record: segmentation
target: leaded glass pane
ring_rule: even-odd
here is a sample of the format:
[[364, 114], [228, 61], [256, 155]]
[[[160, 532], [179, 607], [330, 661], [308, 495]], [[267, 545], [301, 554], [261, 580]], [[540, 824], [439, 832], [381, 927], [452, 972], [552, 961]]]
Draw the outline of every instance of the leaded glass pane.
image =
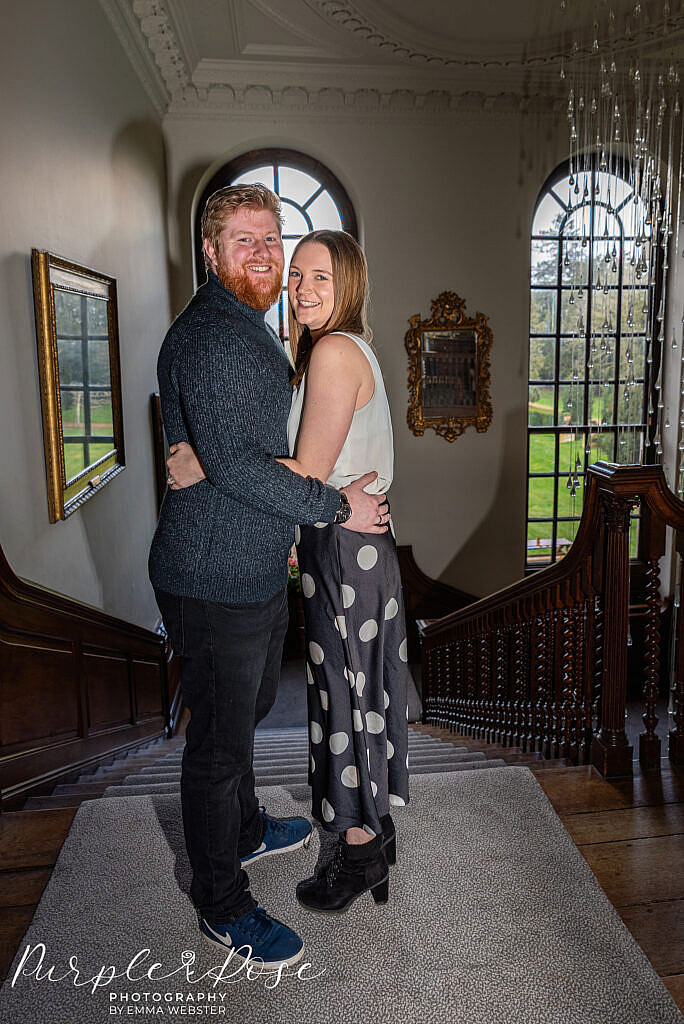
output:
[[530, 338], [530, 355], [529, 380], [553, 380], [555, 375], [555, 351], [556, 343], [554, 338]]
[[546, 334], [555, 332], [556, 326], [556, 302], [557, 294], [555, 290], [547, 289], [533, 289], [531, 293], [530, 328], [530, 333], [537, 333]]
[[[558, 516], [580, 516], [583, 507], [584, 485], [584, 476], [580, 474], [576, 475], [569, 469], [557, 479]], [[558, 531], [559, 538], [561, 535], [561, 525], [559, 522]]]
[[554, 483], [555, 479], [552, 475], [548, 477], [529, 477], [528, 518], [547, 517], [553, 517]]
[[549, 194], [539, 204], [536, 211], [533, 223], [532, 235], [557, 235], [561, 223], [565, 215], [565, 211], [554, 197]]
[[555, 449], [556, 435], [552, 433], [547, 434], [534, 432], [530, 434], [529, 440], [528, 457], [528, 470], [530, 473], [541, 472], [547, 472], [554, 467], [555, 457]]
[[530, 385], [528, 400], [528, 421], [530, 426], [549, 426], [554, 424], [554, 387], [543, 385]]
[[537, 240], [532, 242], [531, 253], [531, 281], [532, 285], [556, 284], [558, 275], [558, 241]]
[[580, 291], [572, 289], [564, 289], [561, 293], [561, 321], [560, 326], [561, 334], [583, 333], [586, 326], [587, 294], [587, 289], [583, 287]]

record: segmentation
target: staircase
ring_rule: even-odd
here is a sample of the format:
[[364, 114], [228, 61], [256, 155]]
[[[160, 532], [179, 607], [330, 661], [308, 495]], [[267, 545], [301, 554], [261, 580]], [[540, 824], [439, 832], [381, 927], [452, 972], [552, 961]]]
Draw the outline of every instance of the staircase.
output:
[[[179, 736], [169, 741], [159, 738], [91, 772], [82, 774], [74, 783], [57, 785], [51, 795], [30, 798], [24, 809], [75, 807], [85, 800], [122, 796], [179, 793], [184, 737]], [[486, 770], [520, 763], [546, 767], [566, 764], [563, 760], [545, 761], [537, 754], [524, 754], [519, 749], [494, 745], [484, 745], [467, 737], [457, 737], [447, 731], [423, 726], [409, 726], [409, 770], [411, 775], [439, 772], [454, 772], [468, 770]], [[275, 729], [258, 729], [255, 735], [254, 766], [257, 786], [308, 784], [308, 729], [304, 727]]]

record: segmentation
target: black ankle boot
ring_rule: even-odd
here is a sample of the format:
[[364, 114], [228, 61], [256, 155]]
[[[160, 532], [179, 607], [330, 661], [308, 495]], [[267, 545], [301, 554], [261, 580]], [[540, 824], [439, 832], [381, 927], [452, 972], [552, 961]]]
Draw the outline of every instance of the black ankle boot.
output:
[[321, 874], [297, 884], [296, 893], [298, 901], [308, 909], [323, 913], [340, 914], [346, 911], [353, 901], [369, 889], [376, 903], [386, 903], [388, 898], [388, 865], [382, 848], [383, 836], [379, 835], [367, 843], [356, 845], [349, 845], [341, 834], [333, 858]]
[[396, 833], [394, 823], [389, 813], [381, 817], [380, 821], [383, 829], [382, 836], [382, 845], [388, 865], [392, 866], [396, 864]]

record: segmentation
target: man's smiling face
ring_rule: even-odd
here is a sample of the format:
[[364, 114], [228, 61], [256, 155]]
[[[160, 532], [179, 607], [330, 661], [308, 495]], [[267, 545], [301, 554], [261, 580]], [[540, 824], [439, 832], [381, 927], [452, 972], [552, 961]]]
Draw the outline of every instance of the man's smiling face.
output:
[[216, 248], [209, 239], [204, 239], [204, 247], [215, 272], [225, 287], [232, 291], [239, 300], [257, 310], [266, 311], [278, 300], [282, 286], [284, 256], [279, 224], [274, 214], [270, 210], [242, 207], [226, 218]]

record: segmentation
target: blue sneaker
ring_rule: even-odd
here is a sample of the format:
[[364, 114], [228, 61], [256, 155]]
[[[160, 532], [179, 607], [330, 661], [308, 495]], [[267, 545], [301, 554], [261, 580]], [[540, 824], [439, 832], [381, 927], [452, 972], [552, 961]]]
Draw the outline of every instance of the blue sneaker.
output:
[[292, 964], [299, 960], [303, 953], [303, 941], [296, 933], [279, 921], [271, 917], [260, 906], [233, 922], [223, 925], [211, 925], [201, 915], [199, 919], [201, 932], [206, 940], [224, 951], [231, 951], [238, 960], [255, 962], [259, 967], [276, 969], [283, 964]]
[[284, 819], [271, 818], [262, 807], [262, 812], [266, 826], [263, 841], [257, 849], [241, 858], [242, 866], [253, 863], [262, 858], [270, 855], [294, 850], [309, 844], [313, 828], [312, 824], [308, 819], [295, 817]]

